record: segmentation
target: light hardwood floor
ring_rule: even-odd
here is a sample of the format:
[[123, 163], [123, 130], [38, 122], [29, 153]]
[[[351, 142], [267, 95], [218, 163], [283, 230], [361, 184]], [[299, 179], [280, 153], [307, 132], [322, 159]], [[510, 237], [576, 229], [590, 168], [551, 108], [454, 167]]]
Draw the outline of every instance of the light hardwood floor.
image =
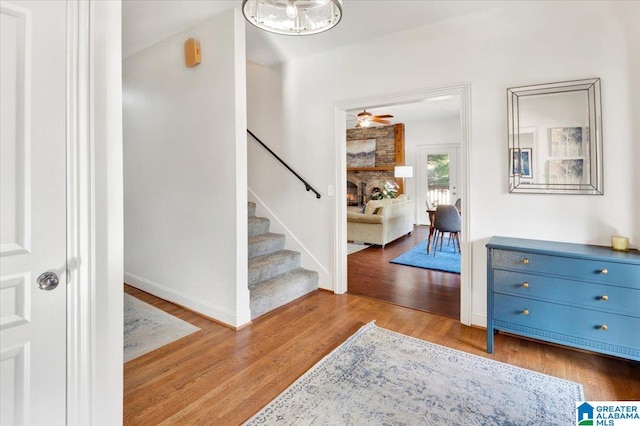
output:
[[202, 330], [127, 363], [124, 367], [124, 423], [130, 425], [184, 424], [229, 425], [241, 424], [281, 392], [301, 375], [366, 323], [374, 320], [378, 326], [477, 355], [558, 377], [582, 383], [587, 400], [640, 400], [640, 368], [627, 361], [576, 351], [501, 334], [496, 337], [494, 354], [490, 355], [485, 352], [486, 338], [485, 330], [463, 326], [456, 320], [356, 295], [337, 295], [324, 291], [317, 291], [258, 319], [243, 329], [235, 331], [129, 286], [125, 286], [126, 292], [197, 326]]

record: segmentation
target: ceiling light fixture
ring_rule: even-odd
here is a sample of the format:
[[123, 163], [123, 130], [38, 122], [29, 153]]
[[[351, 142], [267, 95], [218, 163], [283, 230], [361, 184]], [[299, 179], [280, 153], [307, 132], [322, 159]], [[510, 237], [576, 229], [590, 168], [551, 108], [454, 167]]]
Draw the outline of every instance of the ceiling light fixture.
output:
[[360, 127], [364, 127], [366, 128], [371, 126], [373, 115], [365, 110], [357, 115], [357, 122], [355, 127], [360, 128]]
[[374, 115], [365, 109], [357, 115], [357, 121], [355, 127], [368, 127], [374, 122], [379, 123], [385, 125], [389, 125], [392, 123], [388, 119], [394, 116], [389, 114], [379, 115]]
[[316, 34], [330, 29], [338, 24], [342, 16], [342, 0], [243, 0], [242, 9], [245, 18], [256, 27], [269, 32], [285, 35], [307, 35]]

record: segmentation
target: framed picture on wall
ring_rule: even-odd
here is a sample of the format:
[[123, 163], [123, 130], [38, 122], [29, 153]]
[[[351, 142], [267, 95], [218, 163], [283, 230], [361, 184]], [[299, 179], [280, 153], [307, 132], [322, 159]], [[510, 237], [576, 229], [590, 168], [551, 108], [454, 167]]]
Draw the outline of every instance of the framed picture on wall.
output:
[[367, 139], [365, 140], [351, 140], [347, 141], [347, 168], [366, 167], [374, 167], [376, 164], [376, 139]]
[[[583, 156], [585, 151], [584, 146], [586, 145], [584, 141], [588, 141], [588, 129], [584, 129], [581, 127], [570, 127], [566, 128], [550, 128], [550, 142], [551, 140], [550, 153], [550, 157], [570, 157]], [[586, 143], [587, 147], [588, 150], [588, 143]]]
[[516, 176], [518, 175], [522, 178], [533, 179], [532, 168], [532, 148], [527, 148], [515, 149], [511, 148], [510, 151], [510, 176]]
[[549, 183], [554, 184], [584, 184], [584, 159], [553, 159], [548, 161], [548, 165]]

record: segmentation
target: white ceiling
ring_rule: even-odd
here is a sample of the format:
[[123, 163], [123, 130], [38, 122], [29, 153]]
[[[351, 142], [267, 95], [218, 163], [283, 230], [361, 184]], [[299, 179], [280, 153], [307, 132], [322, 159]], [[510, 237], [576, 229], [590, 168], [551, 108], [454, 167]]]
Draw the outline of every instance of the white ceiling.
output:
[[[343, 17], [338, 26], [324, 33], [301, 37], [270, 34], [246, 23], [247, 58], [254, 62], [269, 66], [285, 61], [380, 37], [397, 32], [499, 7], [507, 6], [511, 1], [461, 0], [452, 1], [420, 0], [343, 0]], [[122, 39], [123, 58], [131, 55], [202, 22], [217, 14], [234, 7], [240, 8], [242, 0], [122, 0]], [[433, 100], [410, 104], [367, 109], [374, 114], [394, 114], [392, 122], [409, 124], [416, 122], [451, 118], [459, 114], [459, 101], [456, 97], [443, 100]], [[347, 121], [347, 127], [354, 127], [355, 119]], [[354, 117], [360, 111], [352, 111], [348, 114]]]
[[[444, 97], [430, 98], [421, 101], [408, 104], [393, 105], [382, 107], [367, 108], [367, 111], [375, 115], [380, 115], [389, 114], [394, 116], [389, 120], [393, 123], [403, 123], [407, 125], [433, 121], [439, 121], [456, 118], [459, 119], [460, 113], [460, 101], [459, 96], [448, 96]], [[356, 115], [363, 110], [354, 110], [352, 111], [347, 111], [347, 128], [353, 128], [357, 122]], [[379, 124], [373, 123], [374, 126]]]
[[[343, 0], [343, 19], [334, 29], [317, 35], [297, 37], [271, 34], [260, 30], [250, 24], [246, 23], [247, 59], [265, 65], [271, 65], [288, 60], [336, 48], [393, 33], [507, 5], [509, 1], [497, 0], [459, 0], [455, 1], [417, 0]], [[126, 57], [208, 19], [212, 16], [234, 7], [240, 8], [242, 1], [210, 0], [122, 0], [122, 20], [123, 56]]]

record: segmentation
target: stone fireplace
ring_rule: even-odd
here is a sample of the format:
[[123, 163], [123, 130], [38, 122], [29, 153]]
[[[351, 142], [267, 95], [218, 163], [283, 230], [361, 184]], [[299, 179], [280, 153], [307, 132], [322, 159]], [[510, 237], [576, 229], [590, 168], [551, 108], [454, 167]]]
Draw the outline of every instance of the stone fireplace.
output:
[[347, 141], [372, 139], [376, 139], [375, 166], [371, 167], [347, 167], [347, 206], [361, 206], [370, 200], [371, 193], [375, 187], [380, 188], [384, 182], [394, 182], [400, 186], [399, 194], [404, 193], [401, 185], [402, 179], [396, 179], [394, 175], [394, 166], [399, 165], [404, 165], [404, 124], [399, 123], [394, 125], [347, 129]]
[[355, 182], [347, 180], [347, 206], [357, 206], [362, 207], [369, 199], [370, 195], [370, 189], [367, 193], [367, 182], [361, 181], [357, 181]]
[[360, 201], [358, 185], [349, 181], [347, 181], [347, 205], [350, 206], [358, 206]]

